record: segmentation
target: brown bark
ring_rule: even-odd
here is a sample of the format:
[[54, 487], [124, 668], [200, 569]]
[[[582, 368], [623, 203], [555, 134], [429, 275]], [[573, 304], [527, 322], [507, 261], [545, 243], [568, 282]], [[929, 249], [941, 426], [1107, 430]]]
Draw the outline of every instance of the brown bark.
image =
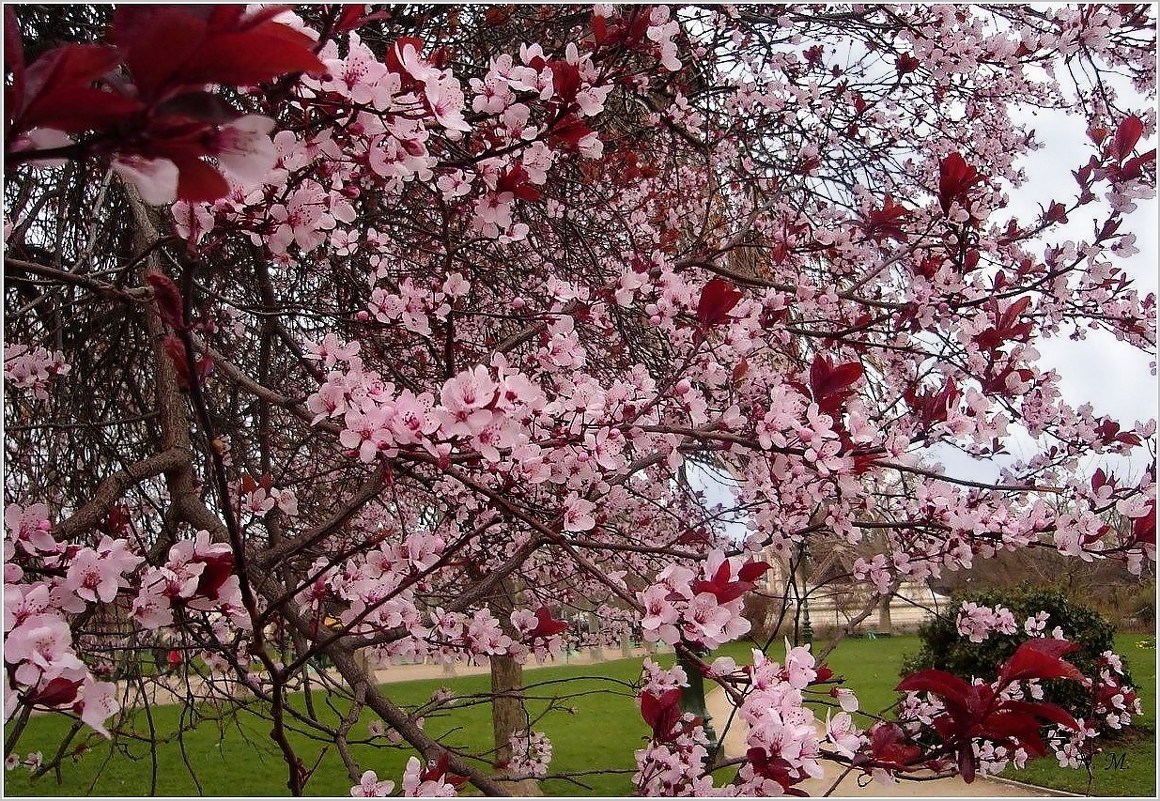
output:
[[893, 595], [881, 597], [879, 604], [879, 617], [878, 630], [882, 633], [888, 634], [892, 633], [891, 608], [891, 603], [893, 599]]
[[[513, 780], [505, 779], [506, 768], [512, 756], [511, 736], [528, 728], [528, 715], [524, 705], [523, 684], [523, 666], [521, 662], [507, 655], [490, 656], [490, 669], [492, 697], [492, 718], [495, 749], [495, 764], [499, 767], [496, 778], [506, 786], [510, 786], [513, 795], [524, 796], [542, 796], [539, 784], [535, 779]], [[508, 635], [513, 636], [515, 632], [510, 625], [510, 617], [515, 605], [515, 590], [511, 578], [504, 578], [490, 602], [491, 609]]]
[[511, 758], [510, 737], [527, 726], [527, 715], [524, 706], [522, 689], [523, 683], [523, 665], [508, 655], [498, 655], [490, 657], [491, 679], [491, 688], [494, 696], [492, 720], [496, 752], [496, 764], [505, 765]]

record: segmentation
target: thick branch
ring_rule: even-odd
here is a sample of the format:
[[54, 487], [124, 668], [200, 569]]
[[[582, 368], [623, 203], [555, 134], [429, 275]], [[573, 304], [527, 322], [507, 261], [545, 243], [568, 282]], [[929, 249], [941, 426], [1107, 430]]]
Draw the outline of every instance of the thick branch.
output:
[[189, 450], [178, 447], [173, 447], [130, 465], [105, 479], [97, 488], [87, 504], [68, 518], [60, 522], [52, 531], [54, 538], [66, 541], [87, 530], [105, 518], [116, 502], [132, 487], [144, 479], [167, 472], [188, 468], [190, 457]]

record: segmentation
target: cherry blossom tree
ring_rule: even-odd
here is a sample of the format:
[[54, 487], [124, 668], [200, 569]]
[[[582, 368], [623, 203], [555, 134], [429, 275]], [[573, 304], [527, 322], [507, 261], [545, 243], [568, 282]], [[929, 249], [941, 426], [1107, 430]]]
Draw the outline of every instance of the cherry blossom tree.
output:
[[[929, 671], [904, 679], [901, 718], [872, 715], [804, 643], [755, 643], [749, 665], [707, 653], [750, 632], [742, 608], [775, 558], [791, 583], [812, 541], [865, 545], [850, 576], [889, 597], [901, 583], [979, 567], [1000, 552], [1042, 548], [1085, 560], [1121, 560], [1137, 573], [1155, 558], [1155, 422], [1116, 420], [1066, 401], [1037, 349], [1045, 341], [1099, 332], [1155, 358], [1155, 295], [1140, 295], [1123, 265], [1151, 224], [1136, 211], [1155, 191], [1155, 10], [1144, 4], [1033, 9], [1024, 6], [154, 7], [5, 7], [5, 711], [10, 758], [34, 708], [70, 715], [109, 737], [141, 699], [115, 683], [160, 642], [209, 694], [265, 700], [292, 794], [304, 792], [312, 761], [285, 736], [291, 721], [336, 744], [356, 795], [452, 795], [465, 779], [489, 795], [511, 792], [501, 778], [552, 778], [552, 743], [521, 720], [518, 692], [482, 759], [450, 752], [373, 680], [374, 668], [405, 660], [489, 660], [506, 673], [495, 708], [514, 698], [524, 660], [558, 658], [573, 610], [595, 611], [594, 642], [615, 642], [632, 630], [679, 653], [678, 667], [643, 664], [638, 704], [653, 737], [636, 755], [635, 788], [644, 794], [784, 794], [834, 761], [888, 782], [922, 768], [973, 776], [1054, 752], [1066, 763], [1091, 744], [1092, 724], [1036, 699], [1035, 682], [1056, 677], [1086, 682], [1108, 715], [1132, 717], [1114, 653], [1101, 676], [1085, 677], [1066, 661], [1068, 632], [1036, 632], [990, 683]], [[1030, 192], [1020, 163], [1040, 145], [1033, 109], [1078, 115], [1089, 134], [1070, 149], [1073, 186], [1027, 215], [1010, 205], [1013, 191]], [[291, 693], [316, 682], [417, 752], [402, 776], [384, 779], [352, 755], [350, 724], [330, 725]], [[724, 688], [747, 727], [747, 754], [727, 760], [680, 697], [699, 678]], [[1016, 624], [994, 610], [962, 610], [967, 637]], [[994, 467], [995, 479], [942, 467], [952, 450]], [[1093, 221], [1084, 238], [1061, 235], [1070, 218]], [[1007, 455], [1015, 440], [1035, 443], [1031, 458]], [[319, 679], [307, 669], [321, 655], [334, 667]]]

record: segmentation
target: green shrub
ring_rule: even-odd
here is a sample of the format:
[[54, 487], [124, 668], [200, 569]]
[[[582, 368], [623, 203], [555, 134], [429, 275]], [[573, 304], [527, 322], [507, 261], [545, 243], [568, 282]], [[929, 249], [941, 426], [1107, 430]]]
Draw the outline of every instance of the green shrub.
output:
[[[1029, 638], [1023, 627], [1025, 620], [1040, 611], [1049, 613], [1045, 630], [1049, 637], [1055, 627], [1060, 627], [1066, 639], [1081, 647], [1065, 657], [1087, 677], [1098, 678], [1097, 659], [1102, 652], [1114, 649], [1114, 627], [1094, 610], [1070, 601], [1061, 593], [1051, 590], [1023, 587], [953, 595], [947, 615], [935, 617], [924, 623], [919, 630], [922, 646], [919, 653], [904, 662], [901, 672], [903, 676], [928, 668], [940, 669], [968, 678], [974, 677], [992, 681], [997, 677], [998, 667], [1012, 655], [1020, 643]], [[964, 601], [990, 607], [1002, 606], [1013, 612], [1018, 628], [1015, 634], [991, 633], [987, 640], [976, 644], [958, 633], [956, 623], [958, 613]], [[1078, 682], [1059, 679], [1043, 682], [1045, 700], [1053, 702], [1067, 709], [1075, 716], [1090, 719], [1089, 709], [1090, 695]], [[1124, 675], [1123, 684], [1133, 685], [1130, 675]]]

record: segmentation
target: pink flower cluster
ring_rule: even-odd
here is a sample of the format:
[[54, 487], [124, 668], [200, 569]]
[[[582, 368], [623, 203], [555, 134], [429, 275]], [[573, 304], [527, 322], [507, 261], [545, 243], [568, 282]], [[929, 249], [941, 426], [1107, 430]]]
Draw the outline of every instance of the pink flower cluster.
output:
[[1124, 671], [1121, 657], [1109, 650], [1102, 653], [1097, 662], [1099, 677], [1093, 684], [1093, 696], [1092, 713], [1095, 720], [1100, 722], [1100, 728], [1118, 730], [1130, 725], [1133, 717], [1142, 714], [1142, 703], [1135, 689], [1124, 684]]
[[715, 550], [706, 558], [700, 575], [681, 565], [671, 564], [658, 573], [655, 584], [636, 594], [644, 610], [641, 623], [644, 639], [649, 642], [663, 642], [672, 646], [681, 640], [708, 648], [715, 648], [750, 631], [751, 623], [742, 615], [744, 590], [736, 590], [744, 582], [746, 591], [752, 586], [741, 580], [742, 559], [738, 557], [725, 558], [723, 551]]
[[370, 462], [379, 455], [396, 456], [401, 448], [419, 446], [438, 459], [448, 459], [456, 446], [473, 448], [491, 463], [500, 461], [500, 450], [517, 446], [520, 419], [540, 412], [546, 403], [542, 391], [520, 372], [504, 368], [502, 359], [496, 359], [498, 378], [483, 364], [459, 373], [442, 384], [438, 400], [430, 393], [397, 392], [392, 383], [384, 382], [376, 372], [365, 370], [357, 355], [349, 354], [350, 371], [330, 371], [325, 383], [306, 401], [317, 422], [342, 415], [344, 426], [339, 441], [362, 461]]
[[509, 766], [510, 771], [517, 775], [525, 776], [542, 777], [546, 775], [552, 758], [552, 747], [551, 742], [547, 736], [541, 732], [530, 730], [526, 732], [518, 732], [511, 735], [510, 741], [512, 756]]
[[12, 344], [4, 343], [4, 379], [18, 389], [29, 389], [35, 398], [42, 399], [48, 398], [48, 390], [54, 378], [68, 374], [71, 368], [65, 360], [64, 354], [58, 351], [53, 352], [39, 346], [31, 348], [23, 344]]
[[457, 795], [457, 785], [446, 772], [446, 768], [438, 765], [424, 767], [418, 758], [412, 756], [406, 765], [402, 781], [403, 795], [407, 797], [452, 797]]
[[55, 541], [48, 518], [49, 510], [44, 504], [33, 504], [25, 508], [13, 503], [5, 508], [4, 623], [4, 720], [10, 719], [23, 706], [70, 710], [93, 729], [108, 737], [104, 722], [121, 708], [114, 683], [98, 681], [76, 651], [70, 619], [95, 604], [110, 604], [129, 583], [129, 577], [144, 559], [131, 551], [127, 541], [104, 535], [95, 547], [68, 545]]
[[963, 602], [956, 619], [957, 633], [975, 643], [985, 642], [993, 632], [1003, 634], [1014, 634], [1019, 630], [1012, 611], [1001, 606], [991, 607], [983, 606], [970, 602]]
[[420, 609], [415, 593], [432, 589], [424, 577], [440, 563], [446, 544], [440, 534], [419, 530], [397, 539], [386, 535], [376, 548], [335, 568], [325, 559], [317, 559], [311, 571], [315, 577], [296, 598], [304, 615], [321, 623], [327, 609], [342, 606], [336, 620], [348, 633], [369, 638], [402, 626], [408, 634], [384, 645], [372, 646], [372, 654], [379, 660], [433, 657], [446, 662], [495, 655], [509, 655], [520, 660], [532, 652], [541, 660], [560, 654], [563, 644], [562, 631], [568, 627], [550, 618], [543, 609], [540, 614], [518, 608], [510, 615], [510, 624], [519, 639], [508, 636], [500, 622], [486, 607], [460, 612], [437, 606]]
[[251, 628], [250, 618], [242, 603], [240, 581], [234, 570], [232, 547], [225, 543], [211, 543], [208, 530], [199, 530], [193, 539], [181, 540], [170, 548], [165, 565], [147, 567], [140, 580], [140, 590], [132, 605], [132, 617], [146, 630], [175, 624], [174, 610], [179, 607], [198, 612], [219, 612], [227, 616], [234, 625], [243, 629]]
[[[417, 757], [411, 757], [406, 765], [402, 779], [403, 797], [452, 797], [457, 795], [458, 782], [463, 780], [447, 772], [445, 762], [425, 767]], [[361, 775], [359, 783], [350, 788], [351, 797], [384, 797], [392, 794], [396, 783], [391, 780], [379, 780], [376, 771], [367, 770]]]
[[[747, 743], [750, 762], [741, 769], [739, 776], [747, 785], [746, 794], [781, 795], [793, 785], [809, 777], [820, 777], [824, 772], [819, 761], [821, 750], [817, 721], [812, 710], [804, 705], [803, 691], [819, 677], [809, 646], [790, 647], [787, 640], [784, 666], [770, 660], [760, 651], [753, 649], [753, 663], [749, 668], [750, 688], [739, 710], [742, 718], [748, 725]], [[844, 746], [853, 746], [858, 732], [848, 718], [831, 721], [826, 731]]]

